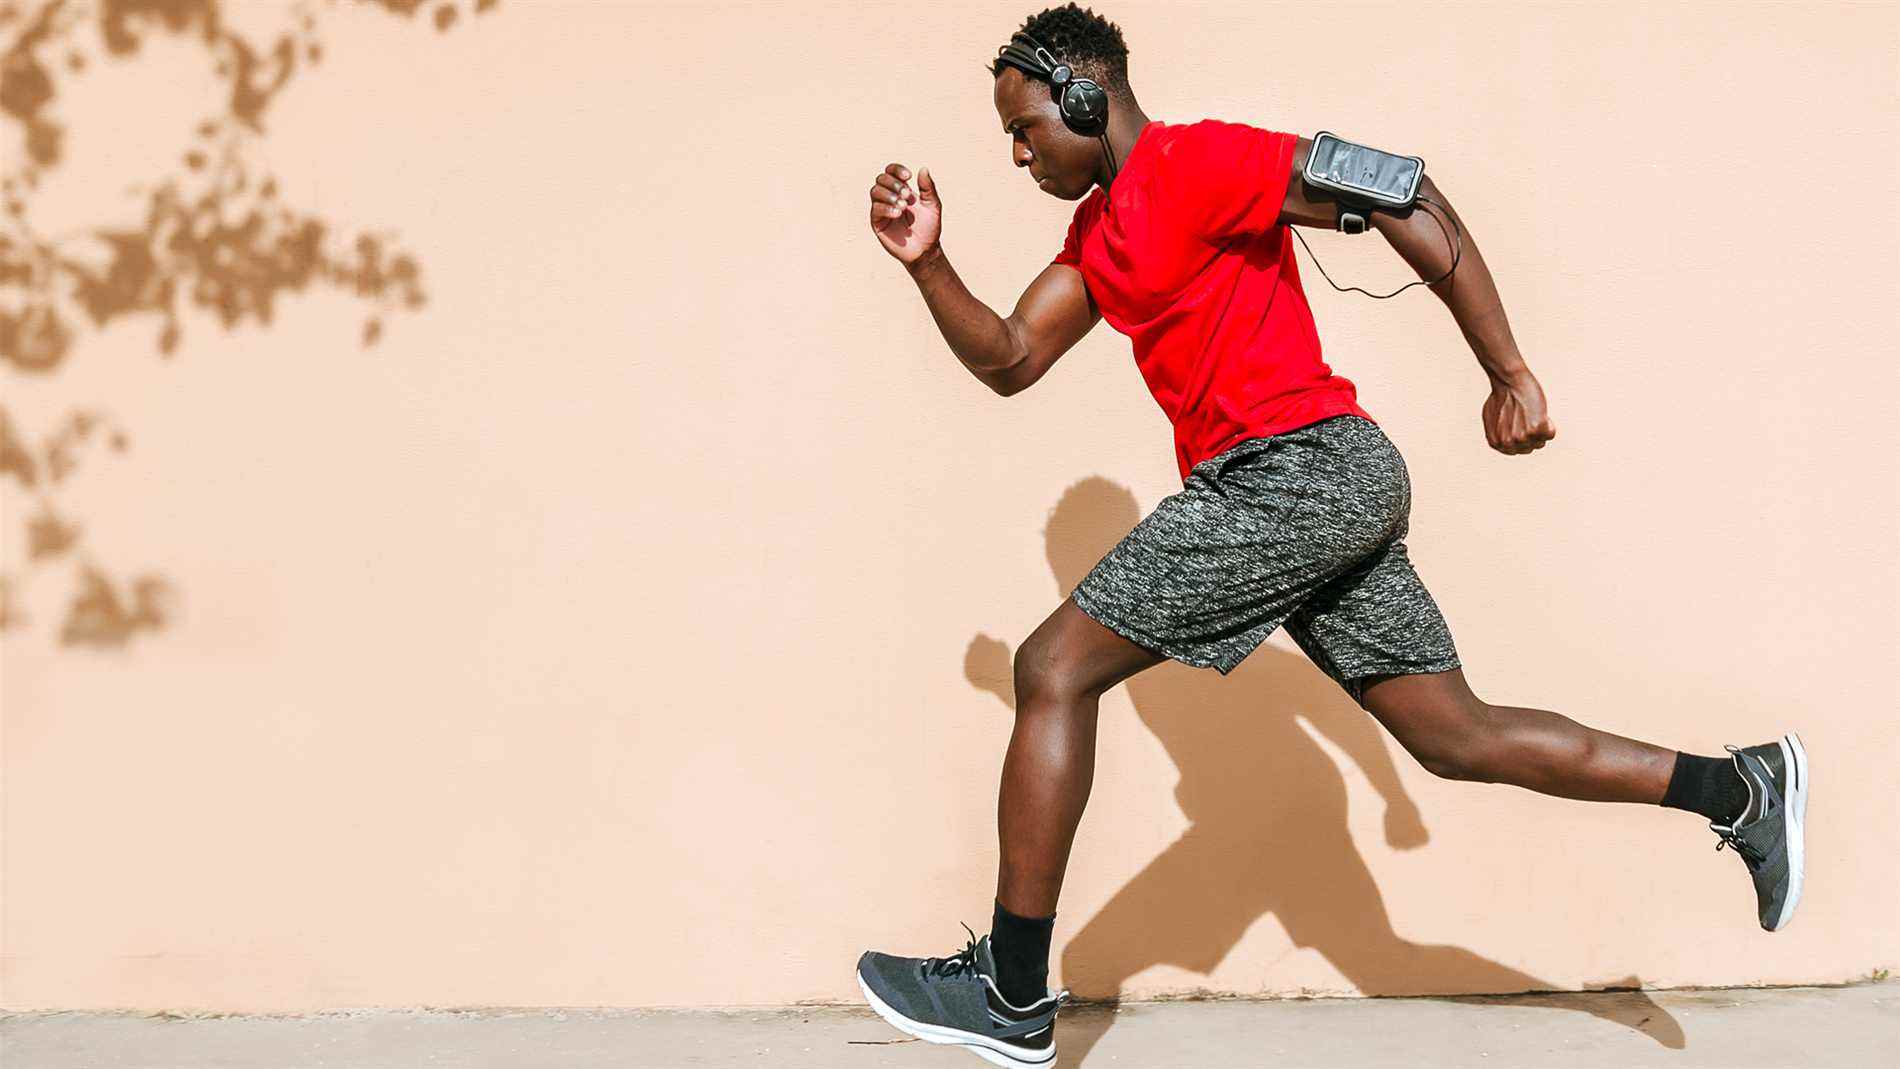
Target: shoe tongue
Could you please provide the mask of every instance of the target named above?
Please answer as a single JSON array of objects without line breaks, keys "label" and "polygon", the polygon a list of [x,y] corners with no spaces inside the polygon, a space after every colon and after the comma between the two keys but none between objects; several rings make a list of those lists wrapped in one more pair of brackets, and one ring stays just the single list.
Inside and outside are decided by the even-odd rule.
[{"label": "shoe tongue", "polygon": [[975,959],[980,972],[993,978],[999,976],[993,953],[990,934],[986,934],[976,942]]},{"label": "shoe tongue", "polygon": [[1740,750],[1735,750],[1732,758],[1738,773],[1748,791],[1748,800],[1739,814],[1733,818],[1730,826],[1737,828],[1760,818],[1766,804],[1765,792],[1754,769]]}]

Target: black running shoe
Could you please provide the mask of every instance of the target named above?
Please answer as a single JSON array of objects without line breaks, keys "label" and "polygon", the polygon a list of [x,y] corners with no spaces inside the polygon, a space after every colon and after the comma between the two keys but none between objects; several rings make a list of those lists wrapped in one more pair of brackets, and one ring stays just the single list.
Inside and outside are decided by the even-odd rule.
[{"label": "black running shoe", "polygon": [[1719,837],[1717,851],[1730,846],[1741,856],[1755,884],[1761,928],[1775,932],[1788,924],[1802,895],[1804,870],[1804,828],[1809,779],[1807,755],[1797,735],[1790,732],[1777,741],[1744,748],[1726,746],[1750,794],[1748,803],[1732,825],[1710,824]]},{"label": "black running shoe", "polygon": [[1013,1069],[1040,1069],[1054,1065],[1056,1055],[1053,1028],[1059,1007],[1069,999],[1069,991],[1051,992],[1029,1006],[1015,1006],[1003,998],[995,980],[996,968],[988,934],[978,940],[971,931],[971,940],[962,951],[948,957],[909,958],[868,951],[861,956],[856,969],[860,987],[872,1008],[900,1031],[931,1043],[961,1045],[993,1064]]}]

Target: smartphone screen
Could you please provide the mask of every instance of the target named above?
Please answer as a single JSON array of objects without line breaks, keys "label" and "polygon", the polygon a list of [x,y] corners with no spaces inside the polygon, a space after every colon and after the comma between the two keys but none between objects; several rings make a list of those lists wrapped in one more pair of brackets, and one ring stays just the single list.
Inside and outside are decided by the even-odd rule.
[{"label": "smartphone screen", "polygon": [[1343,141],[1330,134],[1322,134],[1312,146],[1309,168],[1318,178],[1368,192],[1375,197],[1397,203],[1409,203],[1414,196],[1423,165],[1417,158],[1400,156]]}]

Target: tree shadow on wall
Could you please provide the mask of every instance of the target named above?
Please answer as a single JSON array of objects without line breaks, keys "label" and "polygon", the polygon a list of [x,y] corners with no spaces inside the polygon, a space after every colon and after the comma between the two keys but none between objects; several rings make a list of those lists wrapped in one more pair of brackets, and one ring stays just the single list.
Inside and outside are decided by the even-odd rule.
[{"label": "tree shadow on wall", "polygon": [[[1228,676],[1167,661],[1133,677],[1124,684],[1137,715],[1162,743],[1181,774],[1174,794],[1190,826],[1086,923],[1060,954],[1061,978],[1080,999],[1115,1003],[1128,979],[1160,963],[1209,974],[1262,916],[1273,914],[1296,947],[1315,949],[1365,995],[1449,996],[1553,991],[1555,985],[1457,946],[1412,942],[1395,932],[1378,887],[1349,834],[1346,785],[1340,771],[1299,720],[1344,752],[1362,770],[1385,803],[1384,836],[1394,849],[1418,849],[1430,840],[1423,817],[1405,790],[1376,724],[1335,683],[1297,655],[1265,644]],[[1047,557],[1064,596],[1141,517],[1131,492],[1103,478],[1089,478],[1070,487],[1052,512],[1045,533]],[[1681,1025],[1639,990],[1617,998],[1535,995],[1509,1002],[1588,1013],[1642,1032],[1668,1048],[1685,1046]],[[966,652],[965,674],[971,683],[1014,709],[1012,654],[1007,644],[979,633]],[[1112,1012],[1083,1008],[1063,1025],[1060,1062],[1078,1067],[1113,1022]],[[1640,989],[1637,976],[1588,986],[1607,990]]]},{"label": "tree shadow on wall", "polygon": [[[50,376],[74,357],[84,330],[102,330],[120,319],[151,317],[159,358],[170,359],[182,343],[186,314],[194,309],[230,332],[250,321],[268,329],[277,300],[321,286],[349,294],[369,305],[360,343],[374,346],[389,312],[425,304],[419,262],[376,232],[340,238],[338,225],[282,203],[275,179],[254,161],[268,108],[282,90],[323,62],[319,16],[343,0],[312,0],[284,6],[286,27],[268,43],[251,40],[227,24],[221,0],[0,0],[0,208],[0,366],[8,376]],[[14,412],[0,405],[0,475],[33,503],[24,513],[25,559],[0,569],[0,631],[27,623],[15,596],[41,573],[68,566],[74,585],[57,637],[63,646],[116,647],[165,624],[178,591],[164,576],[148,572],[117,581],[86,549],[85,522],[60,506],[83,457],[102,449],[124,454],[132,438],[106,411],[82,407],[62,415]],[[35,200],[58,179],[69,138],[91,134],[61,121],[60,89],[99,63],[135,63],[144,40],[157,33],[198,45],[222,88],[221,110],[201,121],[173,165],[130,185],[138,200],[98,205],[99,222],[57,234],[44,234],[33,224]],[[499,0],[346,0],[411,20],[425,12],[438,33],[452,29],[464,13],[487,13]]]}]

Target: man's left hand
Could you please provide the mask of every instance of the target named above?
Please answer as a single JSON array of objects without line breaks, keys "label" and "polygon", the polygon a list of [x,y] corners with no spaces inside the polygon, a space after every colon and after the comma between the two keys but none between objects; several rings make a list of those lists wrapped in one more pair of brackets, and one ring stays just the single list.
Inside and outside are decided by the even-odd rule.
[{"label": "man's left hand", "polygon": [[1547,412],[1544,394],[1535,377],[1526,371],[1510,379],[1494,382],[1492,392],[1483,407],[1482,419],[1488,443],[1494,449],[1507,454],[1523,454],[1542,447],[1556,436],[1556,429]]}]

